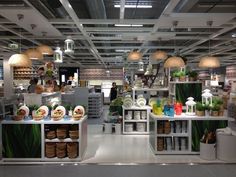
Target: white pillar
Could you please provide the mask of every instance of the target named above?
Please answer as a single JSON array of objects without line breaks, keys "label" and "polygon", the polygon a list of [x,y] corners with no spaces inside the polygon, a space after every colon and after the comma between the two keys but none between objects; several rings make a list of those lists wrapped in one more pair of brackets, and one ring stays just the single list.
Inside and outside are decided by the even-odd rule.
[{"label": "white pillar", "polygon": [[8,55],[4,56],[3,64],[4,78],[4,96],[5,98],[9,98],[14,94],[13,89],[13,68],[8,64],[8,60],[10,56],[6,56]]}]

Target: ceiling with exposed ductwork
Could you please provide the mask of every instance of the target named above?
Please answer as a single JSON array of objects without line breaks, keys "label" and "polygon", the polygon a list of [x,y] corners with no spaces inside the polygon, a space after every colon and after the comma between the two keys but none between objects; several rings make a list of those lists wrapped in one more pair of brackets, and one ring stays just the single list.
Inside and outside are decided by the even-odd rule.
[{"label": "ceiling with exposed ductwork", "polygon": [[[228,65],[235,64],[236,58],[236,0],[0,0],[0,58],[3,59],[7,54],[19,52],[18,50],[10,48],[9,44],[15,43],[20,44],[23,51],[41,44],[45,44],[51,46],[55,49],[56,46],[64,47],[64,40],[70,35],[75,42],[75,53],[70,55],[64,54],[64,61],[63,65],[73,66],[78,65],[85,68],[102,68],[107,67],[118,68],[122,68],[127,61],[127,56],[130,51],[135,50],[139,50],[143,55],[143,60],[146,65],[149,61],[149,56],[158,49],[165,51],[170,55],[180,55],[187,59],[189,65],[196,66],[200,58],[206,55],[210,54],[218,57],[223,65]],[[137,62],[129,63],[129,68],[136,68]],[[19,21],[18,14],[23,14],[24,18]],[[48,56],[44,60],[52,60],[52,57]],[[212,25],[208,25],[209,21],[212,21]],[[32,29],[32,24],[37,26]],[[41,64],[37,62],[34,64]]]}]

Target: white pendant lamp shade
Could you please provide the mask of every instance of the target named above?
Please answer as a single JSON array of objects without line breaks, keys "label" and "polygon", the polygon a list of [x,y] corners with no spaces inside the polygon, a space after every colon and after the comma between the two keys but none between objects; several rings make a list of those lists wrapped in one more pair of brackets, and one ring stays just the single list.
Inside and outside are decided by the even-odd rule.
[{"label": "white pendant lamp shade", "polygon": [[162,60],[167,58],[168,57],[166,52],[159,50],[158,50],[151,55],[151,59],[156,60]]},{"label": "white pendant lamp shade", "polygon": [[72,37],[69,37],[64,41],[65,43],[64,49],[65,48],[64,52],[68,54],[73,54],[74,52],[74,41],[70,38]]},{"label": "white pendant lamp shade", "polygon": [[63,55],[61,50],[60,47],[56,47],[56,50],[54,52],[54,62],[57,63],[62,63],[63,61]]},{"label": "white pendant lamp shade", "polygon": [[144,70],[144,64],[141,60],[139,63],[138,61],[138,71],[143,72]]},{"label": "white pendant lamp shade", "polygon": [[169,58],[165,61],[164,66],[164,68],[173,68],[177,67],[178,68],[186,66],[185,65],[185,64],[182,58],[180,57],[174,56]]},{"label": "white pendant lamp shade", "polygon": [[42,60],[43,58],[43,56],[41,52],[40,53],[37,49],[31,48],[33,49],[29,49],[24,52],[24,54],[28,56],[30,58],[28,59],[37,60]]},{"label": "white pendant lamp shade", "polygon": [[9,63],[10,66],[23,67],[30,67],[32,64],[32,62],[27,55],[23,54],[13,54],[9,59],[8,63]]},{"label": "white pendant lamp shade", "polygon": [[201,58],[199,63],[199,67],[202,68],[215,68],[220,67],[220,62],[218,58],[216,57],[211,56],[207,56],[202,58]]},{"label": "white pendant lamp shade", "polygon": [[37,50],[43,54],[44,55],[53,55],[54,52],[53,52],[52,48],[46,45],[41,45],[37,47]]},{"label": "white pendant lamp shade", "polygon": [[128,56],[128,60],[133,61],[141,60],[142,58],[142,54],[140,52],[136,51],[131,51],[133,52],[130,52]]}]

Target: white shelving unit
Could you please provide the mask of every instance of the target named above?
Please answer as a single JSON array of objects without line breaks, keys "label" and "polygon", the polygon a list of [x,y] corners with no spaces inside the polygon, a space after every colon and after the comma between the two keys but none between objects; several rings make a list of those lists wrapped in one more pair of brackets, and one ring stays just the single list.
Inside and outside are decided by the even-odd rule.
[{"label": "white shelving unit", "polygon": [[[87,146],[87,115],[78,121],[75,121],[71,119],[69,120],[62,120],[58,121],[48,120],[43,120],[39,121],[29,120],[16,121],[12,120],[5,120],[1,121],[0,128],[0,133],[1,137],[0,138],[1,142],[0,142],[2,146],[2,133],[4,130],[2,125],[7,124],[11,124],[9,125],[16,124],[26,124],[30,125],[35,124],[39,124],[41,128],[40,127],[41,133],[41,157],[39,158],[2,158],[3,163],[4,162],[11,161],[11,162],[16,161],[25,161],[23,162],[31,161],[48,162],[52,161],[57,162],[78,161],[81,161],[85,153]],[[77,142],[78,144],[78,157],[76,158],[71,158],[71,159],[67,157],[63,158],[56,158],[58,157],[51,158],[47,158],[45,155],[45,143],[49,143],[48,142],[52,143],[67,142],[65,143],[73,142]],[[77,139],[65,138],[67,139],[57,139],[59,138],[51,139],[46,139],[45,136],[45,126],[47,125],[76,125],[78,126],[79,134],[79,138]],[[2,150],[1,153],[2,155]]]},{"label": "white shelving unit", "polygon": [[152,92],[168,92],[169,90],[169,88],[167,87],[162,87],[164,88],[161,87],[159,88],[133,88],[132,91],[132,97],[134,102],[135,100],[136,92],[149,92],[147,93]]},{"label": "white shelving unit", "polygon": [[[149,106],[140,107],[136,106],[132,106],[131,108],[127,108],[123,106],[123,134],[130,135],[134,135],[134,134],[138,135],[149,134],[149,115],[151,111],[151,107]],[[133,118],[130,120],[126,119],[126,115],[127,111],[132,111],[132,115],[134,114],[135,111],[139,111],[140,114],[144,112],[146,112],[146,118],[144,119],[134,119],[134,116],[131,117]],[[137,123],[144,123],[145,125],[145,131],[139,132],[141,131],[137,131]],[[133,131],[131,131],[127,132],[125,126],[126,128],[126,124],[132,124],[133,126]]]},{"label": "white shelving unit", "polygon": [[[192,151],[192,121],[197,120],[217,120],[221,121],[223,120],[227,121],[231,121],[234,119],[230,118],[217,116],[219,117],[208,116],[210,117],[189,116],[184,114],[177,116],[172,117],[166,116],[159,116],[155,115],[152,113],[150,113],[150,130],[149,143],[155,154],[199,154],[199,152],[196,152]],[[170,132],[166,133],[159,133],[164,131],[160,131],[160,123],[164,125],[165,122],[169,122],[171,124],[176,124],[176,122],[179,122],[180,128],[177,133],[173,131],[175,130],[170,130]],[[183,138],[185,138],[186,144],[185,148],[181,148],[181,142]],[[167,151],[167,139],[168,137],[171,142],[171,146]],[[163,147],[158,147],[158,141],[160,142],[160,146],[161,146],[163,141]],[[183,122],[185,122],[186,127],[182,128]],[[172,125],[170,128],[173,129]],[[177,142],[178,145],[174,144]],[[187,130],[185,131],[183,133],[183,130]],[[176,128],[175,131],[177,131]],[[160,140],[157,139],[159,138]]]},{"label": "white shelving unit", "polygon": [[102,93],[90,93],[88,99],[88,117],[91,118],[100,118],[103,111],[103,97]]}]

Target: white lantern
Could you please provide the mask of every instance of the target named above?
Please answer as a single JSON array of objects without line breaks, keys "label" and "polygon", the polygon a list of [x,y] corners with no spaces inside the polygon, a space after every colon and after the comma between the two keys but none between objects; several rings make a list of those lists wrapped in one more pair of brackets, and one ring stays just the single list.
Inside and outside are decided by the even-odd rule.
[{"label": "white lantern", "polygon": [[61,50],[60,47],[56,47],[56,50],[54,52],[54,62],[57,63],[62,63],[63,61],[63,55]]},{"label": "white lantern", "polygon": [[139,71],[143,72],[144,70],[144,64],[141,60],[139,63],[138,61],[138,71]]},{"label": "white lantern", "polygon": [[202,104],[208,105],[211,106],[212,104],[212,96],[213,98],[212,92],[211,94],[209,89],[205,89],[204,91],[203,89],[203,94],[201,95],[202,97]]},{"label": "white lantern", "polygon": [[186,99],[189,100],[185,103],[186,105],[186,115],[193,115],[191,116],[195,115],[196,107],[196,102],[195,102],[193,97],[190,97]]},{"label": "white lantern", "polygon": [[68,54],[73,54],[74,52],[74,41],[70,38],[72,37],[68,37],[64,42],[65,42],[65,48],[64,46],[65,50],[65,53]]}]

